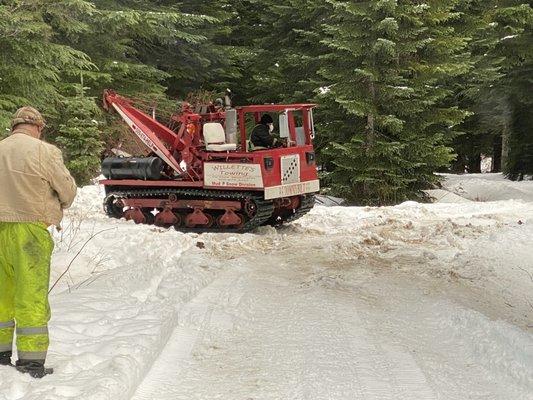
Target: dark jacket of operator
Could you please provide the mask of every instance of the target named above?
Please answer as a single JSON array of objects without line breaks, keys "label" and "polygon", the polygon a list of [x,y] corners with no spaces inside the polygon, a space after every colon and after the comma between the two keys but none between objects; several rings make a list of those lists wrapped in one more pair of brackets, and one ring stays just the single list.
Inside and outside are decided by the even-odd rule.
[{"label": "dark jacket of operator", "polygon": [[254,147],[261,147],[270,148],[277,147],[281,144],[278,139],[271,135],[269,125],[273,123],[273,120],[271,116],[265,113],[261,118],[261,119],[258,125],[256,125],[252,131],[250,139]]}]

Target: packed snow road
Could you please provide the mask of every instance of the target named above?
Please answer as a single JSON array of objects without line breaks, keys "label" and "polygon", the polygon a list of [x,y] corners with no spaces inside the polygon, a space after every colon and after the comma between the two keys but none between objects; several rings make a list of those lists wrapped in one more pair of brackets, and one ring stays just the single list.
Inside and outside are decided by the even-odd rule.
[{"label": "packed snow road", "polygon": [[104,219],[99,211],[97,186],[83,189],[61,235],[57,234],[52,283],[71,265],[51,294],[53,316],[50,326],[52,336],[49,363],[57,372],[38,382],[7,368],[0,368],[0,400],[75,399],[405,399],[533,399],[533,267],[533,203],[519,200],[497,202],[419,205],[413,202],[390,208],[315,208],[308,216],[279,231],[267,227],[253,234],[237,235],[225,234],[189,235]]},{"label": "packed snow road", "polygon": [[[151,370],[137,390],[132,399],[274,399],[454,399],[475,398],[514,399],[527,398],[533,388],[533,341],[530,335],[505,323],[492,321],[480,312],[460,304],[479,300],[454,280],[434,280],[431,276],[443,274],[445,266],[436,261],[428,276],[407,274],[418,261],[436,259],[429,253],[417,252],[422,241],[428,241],[426,251],[439,253],[438,244],[445,240],[453,249],[457,236],[480,235],[478,228],[455,225],[447,221],[424,227],[428,231],[413,233],[417,229],[412,221],[386,220],[369,211],[364,222],[357,218],[336,224],[338,231],[308,228],[315,223],[318,228],[331,213],[346,211],[339,210],[319,210],[302,223],[276,233],[267,231],[243,243],[231,237],[221,243],[214,240],[205,248],[209,258],[226,259],[226,270],[182,311],[178,327]],[[497,314],[505,314],[505,308],[489,301],[480,307]],[[397,247],[400,238],[415,245],[407,252]],[[365,227],[369,230],[355,241],[353,236],[356,229]],[[404,209],[407,214],[420,207],[412,204]],[[385,257],[380,252],[395,252]]]}]

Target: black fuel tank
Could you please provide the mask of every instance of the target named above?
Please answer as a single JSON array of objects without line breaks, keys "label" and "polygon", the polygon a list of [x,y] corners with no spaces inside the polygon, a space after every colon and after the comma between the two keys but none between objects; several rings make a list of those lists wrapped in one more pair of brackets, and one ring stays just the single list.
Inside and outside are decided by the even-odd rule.
[{"label": "black fuel tank", "polygon": [[111,157],[103,160],[101,165],[102,173],[107,179],[132,179],[155,180],[161,179],[164,165],[163,161],[157,157],[148,157],[144,158],[130,157]]}]

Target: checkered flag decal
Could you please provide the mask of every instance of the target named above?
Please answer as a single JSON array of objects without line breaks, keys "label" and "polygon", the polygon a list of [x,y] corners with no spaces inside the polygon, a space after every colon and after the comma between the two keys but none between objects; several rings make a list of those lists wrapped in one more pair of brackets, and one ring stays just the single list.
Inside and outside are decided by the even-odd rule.
[{"label": "checkered flag decal", "polygon": [[281,158],[281,166],[282,184],[287,184],[296,183],[300,182],[300,162],[299,155],[293,155],[289,156],[285,156]]}]

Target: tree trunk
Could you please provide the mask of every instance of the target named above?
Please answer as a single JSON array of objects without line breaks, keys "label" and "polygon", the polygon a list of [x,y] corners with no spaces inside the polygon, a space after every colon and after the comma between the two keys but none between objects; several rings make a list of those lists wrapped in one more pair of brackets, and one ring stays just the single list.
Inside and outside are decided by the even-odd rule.
[{"label": "tree trunk", "polygon": [[[375,140],[374,119],[374,115],[370,112],[367,117],[366,134],[367,148],[367,152],[373,147]],[[374,83],[371,79],[369,82],[369,92],[372,104],[375,104],[375,88]]]},{"label": "tree trunk", "polygon": [[480,173],[481,171],[481,154],[479,153],[475,153],[477,154],[472,155],[468,163],[468,172],[471,173]]},{"label": "tree trunk", "polygon": [[502,135],[501,161],[501,170],[505,173],[509,172],[508,168],[510,149],[510,138],[511,134],[509,125],[506,123],[503,128]]},{"label": "tree trunk", "polygon": [[501,172],[502,160],[501,158],[502,154],[502,137],[500,136],[495,136],[493,142],[493,149],[492,158],[493,156],[492,167],[491,172],[496,173]]},{"label": "tree trunk", "polygon": [[[367,116],[367,124],[365,128],[366,140],[365,152],[368,157],[371,149],[374,147],[375,140],[374,119],[374,115],[371,111]],[[373,106],[375,103],[375,90],[374,83],[370,78],[369,83],[369,94]],[[369,197],[368,196],[370,190],[367,181],[363,181],[362,190],[365,197]]]},{"label": "tree trunk", "polygon": [[457,159],[452,163],[451,167],[451,172],[454,173],[461,174],[465,172],[465,165],[467,164],[465,155],[459,152],[458,153]]}]

